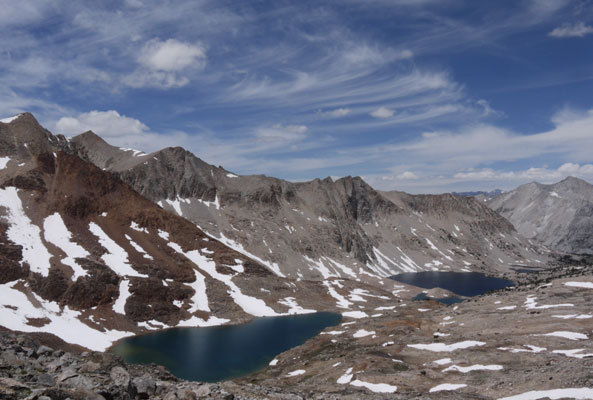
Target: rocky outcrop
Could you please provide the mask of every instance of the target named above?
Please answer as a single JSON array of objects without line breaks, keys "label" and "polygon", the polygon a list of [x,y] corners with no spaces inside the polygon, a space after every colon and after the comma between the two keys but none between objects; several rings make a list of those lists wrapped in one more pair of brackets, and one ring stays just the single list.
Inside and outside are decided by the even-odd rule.
[{"label": "rocky outcrop", "polygon": [[593,199],[593,185],[575,177],[569,177],[553,185],[545,185],[533,182],[519,187],[512,191],[503,194],[488,202],[489,206],[509,220],[522,235],[555,250],[571,254],[578,253],[593,254]]},{"label": "rocky outcrop", "polygon": [[56,349],[43,344],[27,335],[14,333],[0,332],[0,345],[2,349],[0,356],[0,398],[10,400],[24,399],[35,400],[60,399],[85,400],[89,399],[100,400],[164,399],[168,400],[201,398],[206,397],[223,399],[232,398],[232,394],[222,389],[220,385],[195,382],[188,382],[178,379],[162,367],[155,366],[127,365],[118,357],[109,353],[63,351],[59,342]]}]

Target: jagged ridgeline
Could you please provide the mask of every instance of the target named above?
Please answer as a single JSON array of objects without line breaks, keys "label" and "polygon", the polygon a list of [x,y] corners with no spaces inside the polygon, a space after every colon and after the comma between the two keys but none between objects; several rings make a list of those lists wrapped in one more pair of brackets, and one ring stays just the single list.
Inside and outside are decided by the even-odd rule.
[{"label": "jagged ridgeline", "polygon": [[[42,128],[31,114],[22,114],[8,123],[0,122],[0,297],[0,321],[5,328],[22,331],[40,331],[56,335],[68,342],[103,351],[116,339],[142,332],[174,326],[203,326],[242,321],[258,316],[298,313],[301,309],[327,303],[315,284],[308,282],[288,282],[265,266],[210,237],[190,221],[167,211],[134,190],[116,176],[80,158],[72,151],[69,141]],[[297,289],[302,295],[298,305],[292,296]]]},{"label": "jagged ridgeline", "polygon": [[0,291],[0,320],[3,326],[12,330],[45,332],[87,348],[102,350],[121,337],[174,326],[202,326],[241,322],[254,317],[302,313],[314,310],[364,314],[358,301],[391,303],[398,297],[394,280],[383,279],[396,273],[431,270],[452,271],[472,270],[498,274],[508,272],[513,264],[541,265],[547,258],[520,236],[509,222],[475,199],[450,195],[414,196],[397,192],[377,192],[360,178],[327,179],[298,183],[262,176],[241,176],[208,164],[181,148],[167,148],[150,154],[111,146],[90,131],[70,139],[53,134],[41,127],[32,115],[27,113],[0,122]]},{"label": "jagged ridgeline", "polygon": [[537,263],[546,261],[536,246],[532,246],[517,234],[510,223],[473,198],[447,194],[414,196],[399,192],[378,192],[360,178],[347,177],[334,181],[329,178],[301,183],[294,183],[261,175],[239,176],[222,168],[210,165],[180,147],[168,148],[149,154],[110,146],[91,131],[71,139],[72,149],[81,157],[117,175],[140,193],[163,207],[196,223],[205,231],[230,246],[254,257],[282,276],[306,279],[324,279],[335,277],[366,280],[369,275],[384,277],[401,272],[423,271],[438,268],[456,271],[469,268],[492,273],[505,272],[510,264]]}]

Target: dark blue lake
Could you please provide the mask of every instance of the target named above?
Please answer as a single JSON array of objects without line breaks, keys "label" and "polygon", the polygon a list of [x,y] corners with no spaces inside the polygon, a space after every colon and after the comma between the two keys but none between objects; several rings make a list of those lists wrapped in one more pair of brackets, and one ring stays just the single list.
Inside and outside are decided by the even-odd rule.
[{"label": "dark blue lake", "polygon": [[439,287],[450,291],[460,296],[470,297],[480,295],[492,290],[497,290],[514,285],[512,281],[500,278],[492,277],[480,273],[472,272],[447,272],[427,271],[429,272],[408,273],[404,273],[392,276],[390,278],[399,282],[427,289],[430,289]]},{"label": "dark blue lake", "polygon": [[341,323],[341,314],[320,312],[311,314],[263,318],[258,318],[248,323],[240,325],[197,328],[176,328],[145,335],[123,339],[109,350],[123,357],[127,362],[144,364],[153,363],[164,366],[178,377],[189,380],[212,382],[243,376],[265,367],[276,355],[301,344],[327,327]]}]

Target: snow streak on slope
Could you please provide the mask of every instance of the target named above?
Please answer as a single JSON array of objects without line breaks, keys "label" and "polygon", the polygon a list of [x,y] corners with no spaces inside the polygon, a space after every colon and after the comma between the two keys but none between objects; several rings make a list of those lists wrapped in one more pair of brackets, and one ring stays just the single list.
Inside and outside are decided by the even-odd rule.
[{"label": "snow streak on slope", "polygon": [[[67,306],[62,308],[55,302],[46,301],[31,293],[32,300],[22,292],[14,288],[15,282],[0,284],[0,320],[3,326],[9,329],[26,332],[46,332],[54,334],[67,342],[83,346],[95,351],[104,351],[116,341],[124,337],[133,335],[134,333],[125,331],[107,330],[103,332],[94,329],[79,320],[80,312],[72,310]],[[27,319],[46,319],[51,321],[41,327],[30,326]],[[10,303],[11,307],[3,306]]]},{"label": "snow streak on slope", "polygon": [[289,307],[289,311],[285,314],[289,315],[302,314],[314,313],[317,311],[315,310],[302,308],[296,301],[297,300],[293,297],[286,297],[286,298],[279,300],[278,303],[279,303],[288,307]]},{"label": "snow streak on slope", "polygon": [[10,123],[19,117],[22,114],[19,114],[14,116],[2,119],[0,119],[0,122],[3,123],[7,124]]},{"label": "snow streak on slope", "polygon": [[143,248],[134,241],[133,240],[129,235],[125,234],[125,238],[128,239],[128,240],[134,249],[138,252],[142,254],[144,258],[151,260],[153,260],[153,257],[147,253],[146,252]]},{"label": "snow streak on slope", "polygon": [[74,272],[72,279],[74,281],[81,276],[86,276],[87,272],[76,262],[75,258],[85,258],[89,256],[89,254],[83,247],[72,241],[72,234],[65,225],[59,213],[54,213],[46,218],[44,221],[44,236],[46,241],[53,244],[62,250],[67,256],[61,260],[63,264],[70,266]]},{"label": "snow streak on slope", "polygon": [[268,262],[250,253],[244,249],[242,245],[233,240],[228,238],[221,232],[220,234],[220,238],[217,238],[207,233],[205,230],[198,226],[200,229],[211,237],[215,238],[228,247],[256,261],[269,268],[272,272],[278,276],[282,277],[286,277],[280,270],[278,264],[274,263]]},{"label": "snow streak on slope", "polygon": [[274,316],[278,315],[272,308],[268,307],[263,300],[243,294],[239,288],[232,280],[232,276],[222,274],[216,271],[216,263],[201,254],[196,250],[192,250],[188,252],[184,252],[178,244],[171,242],[168,245],[178,252],[186,257],[202,270],[207,272],[211,277],[222,282],[229,287],[229,294],[238,306],[242,308],[247,313],[257,317],[268,316]]},{"label": "snow streak on slope", "polygon": [[128,299],[131,295],[129,288],[129,280],[121,280],[119,287],[119,296],[115,302],[113,306],[114,312],[125,315],[125,305]]},{"label": "snow streak on slope", "polygon": [[191,313],[198,311],[210,312],[207,295],[206,288],[206,284],[204,276],[197,271],[195,269],[194,271],[196,279],[193,283],[188,284],[194,291],[194,295],[191,299],[193,303],[191,307],[188,311]]},{"label": "snow streak on slope", "polygon": [[122,248],[114,241],[95,223],[91,222],[89,225],[89,231],[99,238],[99,242],[107,251],[101,258],[109,268],[110,268],[117,274],[121,276],[131,276],[148,278],[148,276],[137,272],[131,267],[128,261],[128,255],[124,249]]},{"label": "snow streak on slope", "polygon": [[39,273],[46,278],[49,273],[51,255],[41,240],[40,228],[32,223],[25,213],[22,206],[21,200],[18,195],[18,189],[12,187],[8,187],[4,189],[0,189],[0,206],[7,208],[7,215],[5,218],[10,225],[7,231],[8,239],[18,245],[22,245],[22,258],[21,265],[25,262],[29,264],[31,271]]}]

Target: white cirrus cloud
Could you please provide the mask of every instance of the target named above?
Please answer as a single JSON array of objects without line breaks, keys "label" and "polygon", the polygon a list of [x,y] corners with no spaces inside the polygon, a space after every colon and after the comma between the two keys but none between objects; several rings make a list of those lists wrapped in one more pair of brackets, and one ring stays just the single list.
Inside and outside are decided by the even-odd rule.
[{"label": "white cirrus cloud", "polygon": [[580,22],[573,24],[566,24],[556,28],[549,33],[548,35],[552,37],[558,38],[579,37],[583,37],[589,34],[593,34],[593,27],[586,25],[582,22]]},{"label": "white cirrus cloud", "polygon": [[308,129],[306,125],[285,125],[277,124],[270,127],[266,127],[260,128],[256,131],[255,135],[258,140],[264,142],[289,142],[301,140],[306,136]]},{"label": "white cirrus cloud", "polygon": [[150,129],[139,120],[121,115],[116,110],[109,110],[107,111],[92,111],[80,114],[76,117],[63,117],[58,120],[55,125],[56,132],[62,134],[70,136],[75,135],[91,130],[97,134],[109,138],[113,137],[135,135],[141,135]]},{"label": "white cirrus cloud", "polygon": [[179,71],[192,66],[200,68],[204,67],[206,60],[205,48],[200,44],[194,44],[182,42],[175,39],[169,39],[165,41],[161,41],[157,39],[153,39],[145,44],[139,56],[139,62],[151,70],[162,71]]},{"label": "white cirrus cloud", "polygon": [[185,86],[190,82],[189,78],[182,76],[178,76],[176,73],[159,71],[151,71],[142,69],[135,71],[123,79],[123,83],[132,88],[139,88],[150,87],[164,89],[179,88]]},{"label": "white cirrus cloud", "polygon": [[523,170],[509,171],[496,170],[491,168],[475,169],[457,173],[452,177],[457,180],[480,181],[502,181],[515,182],[536,181],[544,183],[549,183],[558,181],[569,176],[573,176],[591,180],[593,177],[593,164],[564,163],[559,168],[539,167],[532,167]]},{"label": "white cirrus cloud", "polygon": [[370,115],[376,118],[381,118],[383,119],[392,117],[394,115],[394,111],[388,108],[382,106],[370,112]]},{"label": "white cirrus cloud", "polygon": [[321,111],[320,114],[326,116],[333,118],[338,118],[343,117],[351,113],[353,111],[349,108],[337,108],[337,109],[326,111]]},{"label": "white cirrus cloud", "polygon": [[480,99],[475,103],[482,108],[482,116],[486,117],[489,116],[496,115],[500,115],[501,113],[492,108],[490,104],[487,100],[483,99]]}]

